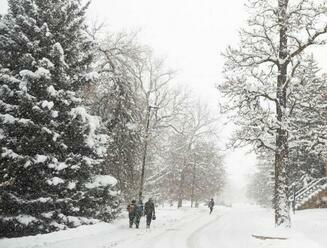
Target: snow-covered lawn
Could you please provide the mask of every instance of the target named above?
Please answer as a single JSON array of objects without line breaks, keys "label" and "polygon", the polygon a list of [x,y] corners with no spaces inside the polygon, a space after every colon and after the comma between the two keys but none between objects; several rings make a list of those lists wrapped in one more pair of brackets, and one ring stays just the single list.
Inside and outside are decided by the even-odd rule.
[{"label": "snow-covered lawn", "polygon": [[306,236],[310,239],[313,240],[323,248],[327,248],[327,209],[314,209],[310,210],[307,210],[297,211],[294,217],[294,229],[298,231],[298,233],[302,234]]},{"label": "snow-covered lawn", "polygon": [[[208,209],[204,207],[193,209],[186,207],[178,210],[174,208],[162,208],[157,210],[157,220],[153,224],[150,230],[145,229],[145,221],[142,217],[140,229],[128,229],[128,221],[125,216],[111,224],[102,223],[91,226],[84,226],[74,229],[49,234],[10,239],[0,239],[0,248],[85,248],[109,248],[113,247],[120,248],[186,248],[194,248],[198,247],[207,248],[213,247],[232,248],[327,248],[327,209],[322,209],[299,211],[293,217],[293,228],[289,231],[277,231],[273,226],[273,220],[272,211],[258,207],[241,205],[230,208],[216,207],[212,215],[208,215]],[[285,240],[262,240],[251,237],[253,235],[273,236],[288,238]]]}]

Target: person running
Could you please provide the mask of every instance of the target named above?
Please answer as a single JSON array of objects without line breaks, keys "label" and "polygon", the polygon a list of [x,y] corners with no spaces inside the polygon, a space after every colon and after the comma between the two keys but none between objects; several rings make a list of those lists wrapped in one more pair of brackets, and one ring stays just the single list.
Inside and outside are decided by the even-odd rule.
[{"label": "person running", "polygon": [[140,220],[144,213],[143,203],[142,200],[139,200],[137,204],[136,205],[136,211],[134,221],[135,224],[137,229],[139,228],[139,226]]},{"label": "person running", "polygon": [[127,208],[129,219],[129,227],[132,228],[134,221],[134,220],[136,216],[136,209],[137,211],[136,201],[134,200],[132,200],[130,204],[128,204]]},{"label": "person running", "polygon": [[208,206],[210,210],[210,215],[212,213],[214,206],[215,202],[214,204],[214,201],[212,197],[208,204]]},{"label": "person running", "polygon": [[152,200],[152,198],[149,198],[147,202],[145,204],[144,210],[146,217],[146,222],[147,226],[145,227],[150,228],[151,222],[153,220],[156,218],[155,215],[155,208],[154,204]]}]

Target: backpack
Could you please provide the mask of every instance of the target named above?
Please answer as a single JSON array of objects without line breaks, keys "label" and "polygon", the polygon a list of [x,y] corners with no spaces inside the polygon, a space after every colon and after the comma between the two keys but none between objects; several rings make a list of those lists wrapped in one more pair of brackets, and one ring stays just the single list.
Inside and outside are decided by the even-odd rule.
[{"label": "backpack", "polygon": [[136,206],[134,205],[136,204],[129,204],[127,208],[128,211],[131,215],[131,213],[135,213]]}]

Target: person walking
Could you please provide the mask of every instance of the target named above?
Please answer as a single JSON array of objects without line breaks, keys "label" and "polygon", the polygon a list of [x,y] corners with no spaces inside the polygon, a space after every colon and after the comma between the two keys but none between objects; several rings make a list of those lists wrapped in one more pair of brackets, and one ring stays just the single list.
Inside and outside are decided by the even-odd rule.
[{"label": "person walking", "polygon": [[146,217],[146,227],[150,229],[151,221],[156,219],[155,212],[155,208],[154,204],[152,200],[152,198],[149,198],[147,202],[145,203],[144,210]]},{"label": "person walking", "polygon": [[136,209],[137,211],[136,201],[134,200],[132,200],[130,204],[128,204],[127,208],[129,219],[129,227],[132,228],[134,221],[134,220],[136,216]]},{"label": "person walking", "polygon": [[141,201],[140,199],[136,205],[136,211],[134,221],[135,224],[137,229],[139,228],[139,226],[140,220],[144,213],[144,209],[142,200]]},{"label": "person walking", "polygon": [[215,202],[214,204],[214,201],[212,197],[208,204],[208,206],[210,210],[210,215],[212,213],[214,206]]}]

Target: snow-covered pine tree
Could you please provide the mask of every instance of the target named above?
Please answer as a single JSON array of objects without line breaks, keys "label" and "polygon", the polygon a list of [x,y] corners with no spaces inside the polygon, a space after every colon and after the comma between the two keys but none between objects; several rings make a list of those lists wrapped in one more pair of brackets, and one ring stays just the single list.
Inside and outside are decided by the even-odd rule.
[{"label": "snow-covered pine tree", "polygon": [[106,152],[105,146],[106,136],[99,133],[100,121],[98,117],[90,115],[82,104],[82,99],[78,97],[79,90],[90,80],[90,63],[92,59],[91,48],[92,44],[86,37],[84,19],[86,6],[82,6],[79,0],[44,1],[40,0],[9,0],[9,12],[1,19],[0,26],[0,144],[1,151],[0,162],[0,236],[10,237],[48,232],[96,222],[98,219],[107,221],[114,218],[119,209],[119,203],[115,186],[116,180],[103,172],[101,156]]},{"label": "snow-covered pine tree", "polygon": [[272,153],[271,151],[261,151],[257,157],[256,170],[253,174],[251,174],[249,178],[249,182],[247,186],[247,197],[255,202],[261,206],[266,207],[271,207],[273,204],[273,199],[274,177],[274,164],[271,159]]},{"label": "snow-covered pine tree", "polygon": [[323,177],[325,174],[326,146],[327,136],[326,129],[327,119],[326,97],[325,93],[327,89],[326,84],[326,75],[321,74],[320,70],[312,55],[302,58],[297,66],[294,75],[294,81],[288,98],[290,103],[291,109],[290,114],[291,124],[290,128],[291,130],[289,139],[290,145],[289,157],[290,163],[290,168],[288,168],[288,173],[290,178],[290,182],[298,187],[302,187],[305,183],[315,178]]},{"label": "snow-covered pine tree", "polygon": [[225,183],[225,170],[223,162],[223,157],[220,150],[215,142],[210,140],[211,136],[203,138],[202,140],[196,142],[192,150],[193,157],[193,161],[191,161],[190,182],[191,187],[190,194],[191,202],[205,201],[216,196],[221,192],[223,187]]}]

